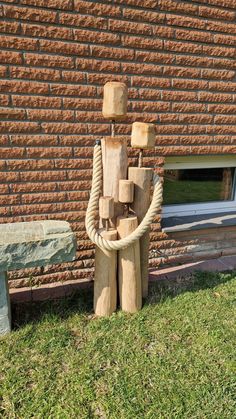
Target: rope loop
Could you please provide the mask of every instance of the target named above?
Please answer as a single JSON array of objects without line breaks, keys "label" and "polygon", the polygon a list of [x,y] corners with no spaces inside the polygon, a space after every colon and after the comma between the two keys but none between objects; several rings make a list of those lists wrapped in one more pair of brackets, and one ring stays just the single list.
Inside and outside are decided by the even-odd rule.
[{"label": "rope loop", "polygon": [[91,192],[86,214],[85,225],[88,236],[93,243],[102,249],[108,250],[110,251],[115,250],[115,251],[127,248],[137,240],[139,240],[149,228],[162,203],[162,185],[159,176],[154,173],[153,176],[153,182],[154,190],[151,204],[144,218],[135,230],[128,236],[122,239],[116,241],[112,241],[102,238],[97,231],[95,226],[96,222],[96,216],[98,209],[101,186],[102,186],[102,152],[100,143],[97,142],[94,148],[93,165],[93,172]]}]

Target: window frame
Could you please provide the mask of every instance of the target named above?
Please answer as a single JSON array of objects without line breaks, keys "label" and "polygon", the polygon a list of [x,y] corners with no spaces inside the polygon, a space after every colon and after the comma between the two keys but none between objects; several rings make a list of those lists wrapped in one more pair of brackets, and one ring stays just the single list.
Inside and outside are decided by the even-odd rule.
[{"label": "window frame", "polygon": [[199,214],[219,213],[230,212],[236,212],[236,156],[232,155],[223,155],[219,156],[213,155],[203,156],[176,156],[166,157],[164,167],[164,169],[172,169],[176,170],[185,169],[191,169],[229,167],[235,168],[233,184],[233,193],[234,199],[231,201],[216,201],[199,203],[162,205],[162,216],[163,218],[194,215]]}]

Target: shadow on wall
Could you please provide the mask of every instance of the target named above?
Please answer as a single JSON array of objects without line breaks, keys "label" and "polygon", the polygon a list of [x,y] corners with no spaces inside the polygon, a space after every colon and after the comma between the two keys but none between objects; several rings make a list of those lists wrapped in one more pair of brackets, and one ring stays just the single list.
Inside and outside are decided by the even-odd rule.
[{"label": "shadow on wall", "polygon": [[[12,306],[13,328],[17,329],[27,324],[32,324],[31,334],[34,330],[34,326],[42,320],[48,319],[57,321],[59,319],[66,319],[76,314],[83,314],[85,316],[85,321],[95,318],[93,311],[93,291],[91,288],[75,292],[72,296],[62,299],[31,303],[14,303]],[[156,304],[169,298],[174,298],[179,295],[186,292],[196,292],[200,290],[213,288],[222,283],[225,283],[236,277],[236,271],[226,273],[197,272],[193,275],[173,280],[164,280],[150,284],[150,289],[149,296],[146,300],[145,305]]]}]

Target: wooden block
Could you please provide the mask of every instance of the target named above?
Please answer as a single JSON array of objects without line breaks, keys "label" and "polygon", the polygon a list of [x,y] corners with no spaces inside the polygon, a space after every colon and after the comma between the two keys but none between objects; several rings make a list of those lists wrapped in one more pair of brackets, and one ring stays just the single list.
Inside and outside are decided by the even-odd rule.
[{"label": "wooden block", "polygon": [[[131,206],[138,218],[138,222],[140,223],[144,217],[150,205],[151,187],[151,183],[153,175],[153,170],[150,168],[146,168],[130,167],[128,173],[128,178],[133,181],[134,185],[134,201]],[[140,240],[140,252],[141,266],[142,288],[142,294],[145,299],[148,294],[148,276],[149,254],[149,229],[143,236]]]},{"label": "wooden block", "polygon": [[127,153],[127,140],[123,137],[107,137],[101,140],[102,148],[103,172],[103,196],[112,196],[114,199],[114,217],[111,221],[111,225],[115,228],[116,224],[116,217],[123,214],[123,207],[119,200],[119,179],[127,179],[128,158]]},{"label": "wooden block", "polygon": [[108,118],[114,120],[120,119],[126,115],[127,111],[127,98],[128,94],[127,91],[127,87],[124,83],[118,82],[107,82],[104,86],[103,107],[102,111],[104,118]]},{"label": "wooden block", "polygon": [[148,149],[156,147],[155,146],[155,125],[150,123],[136,122],[135,121],[132,125],[131,144],[132,148]]},{"label": "wooden block", "polygon": [[119,202],[124,203],[132,203],[134,198],[134,185],[133,181],[129,180],[123,180],[123,179],[119,181]]},{"label": "wooden block", "polygon": [[11,331],[11,312],[9,294],[8,282],[7,277],[7,273],[5,272],[0,272],[0,335],[3,335]]},{"label": "wooden block", "polygon": [[[141,271],[140,266],[140,252],[139,241],[137,241],[127,248],[119,251],[118,254],[118,275],[119,291],[120,303],[122,310],[132,313],[136,312],[141,309],[142,305]],[[127,236],[138,227],[138,221],[136,216],[127,216],[129,217],[120,216],[117,220],[117,224],[118,238],[123,238]]]},{"label": "wooden block", "polygon": [[[117,267],[117,251],[109,251],[101,249],[96,246],[95,253],[95,266],[94,289],[94,311],[96,315],[101,316],[108,316],[112,314],[116,309],[117,305],[117,283],[116,279]],[[101,229],[100,234],[103,238],[112,241],[117,239],[117,230],[112,229],[108,231]]]},{"label": "wooden block", "polygon": [[99,198],[99,216],[103,219],[110,219],[114,217],[114,201],[113,197],[105,196]]}]

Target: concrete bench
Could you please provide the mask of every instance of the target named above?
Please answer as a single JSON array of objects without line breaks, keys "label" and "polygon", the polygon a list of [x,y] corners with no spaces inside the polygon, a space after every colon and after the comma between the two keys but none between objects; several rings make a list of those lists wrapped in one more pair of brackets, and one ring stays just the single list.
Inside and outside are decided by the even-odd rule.
[{"label": "concrete bench", "polygon": [[62,221],[56,221],[47,220],[43,221],[25,222],[20,223],[4,224],[0,225],[0,335],[11,331],[11,313],[7,275],[7,271],[12,270],[34,267],[39,267],[57,263],[72,261],[75,257],[76,249],[76,238],[70,227],[69,223]]}]

